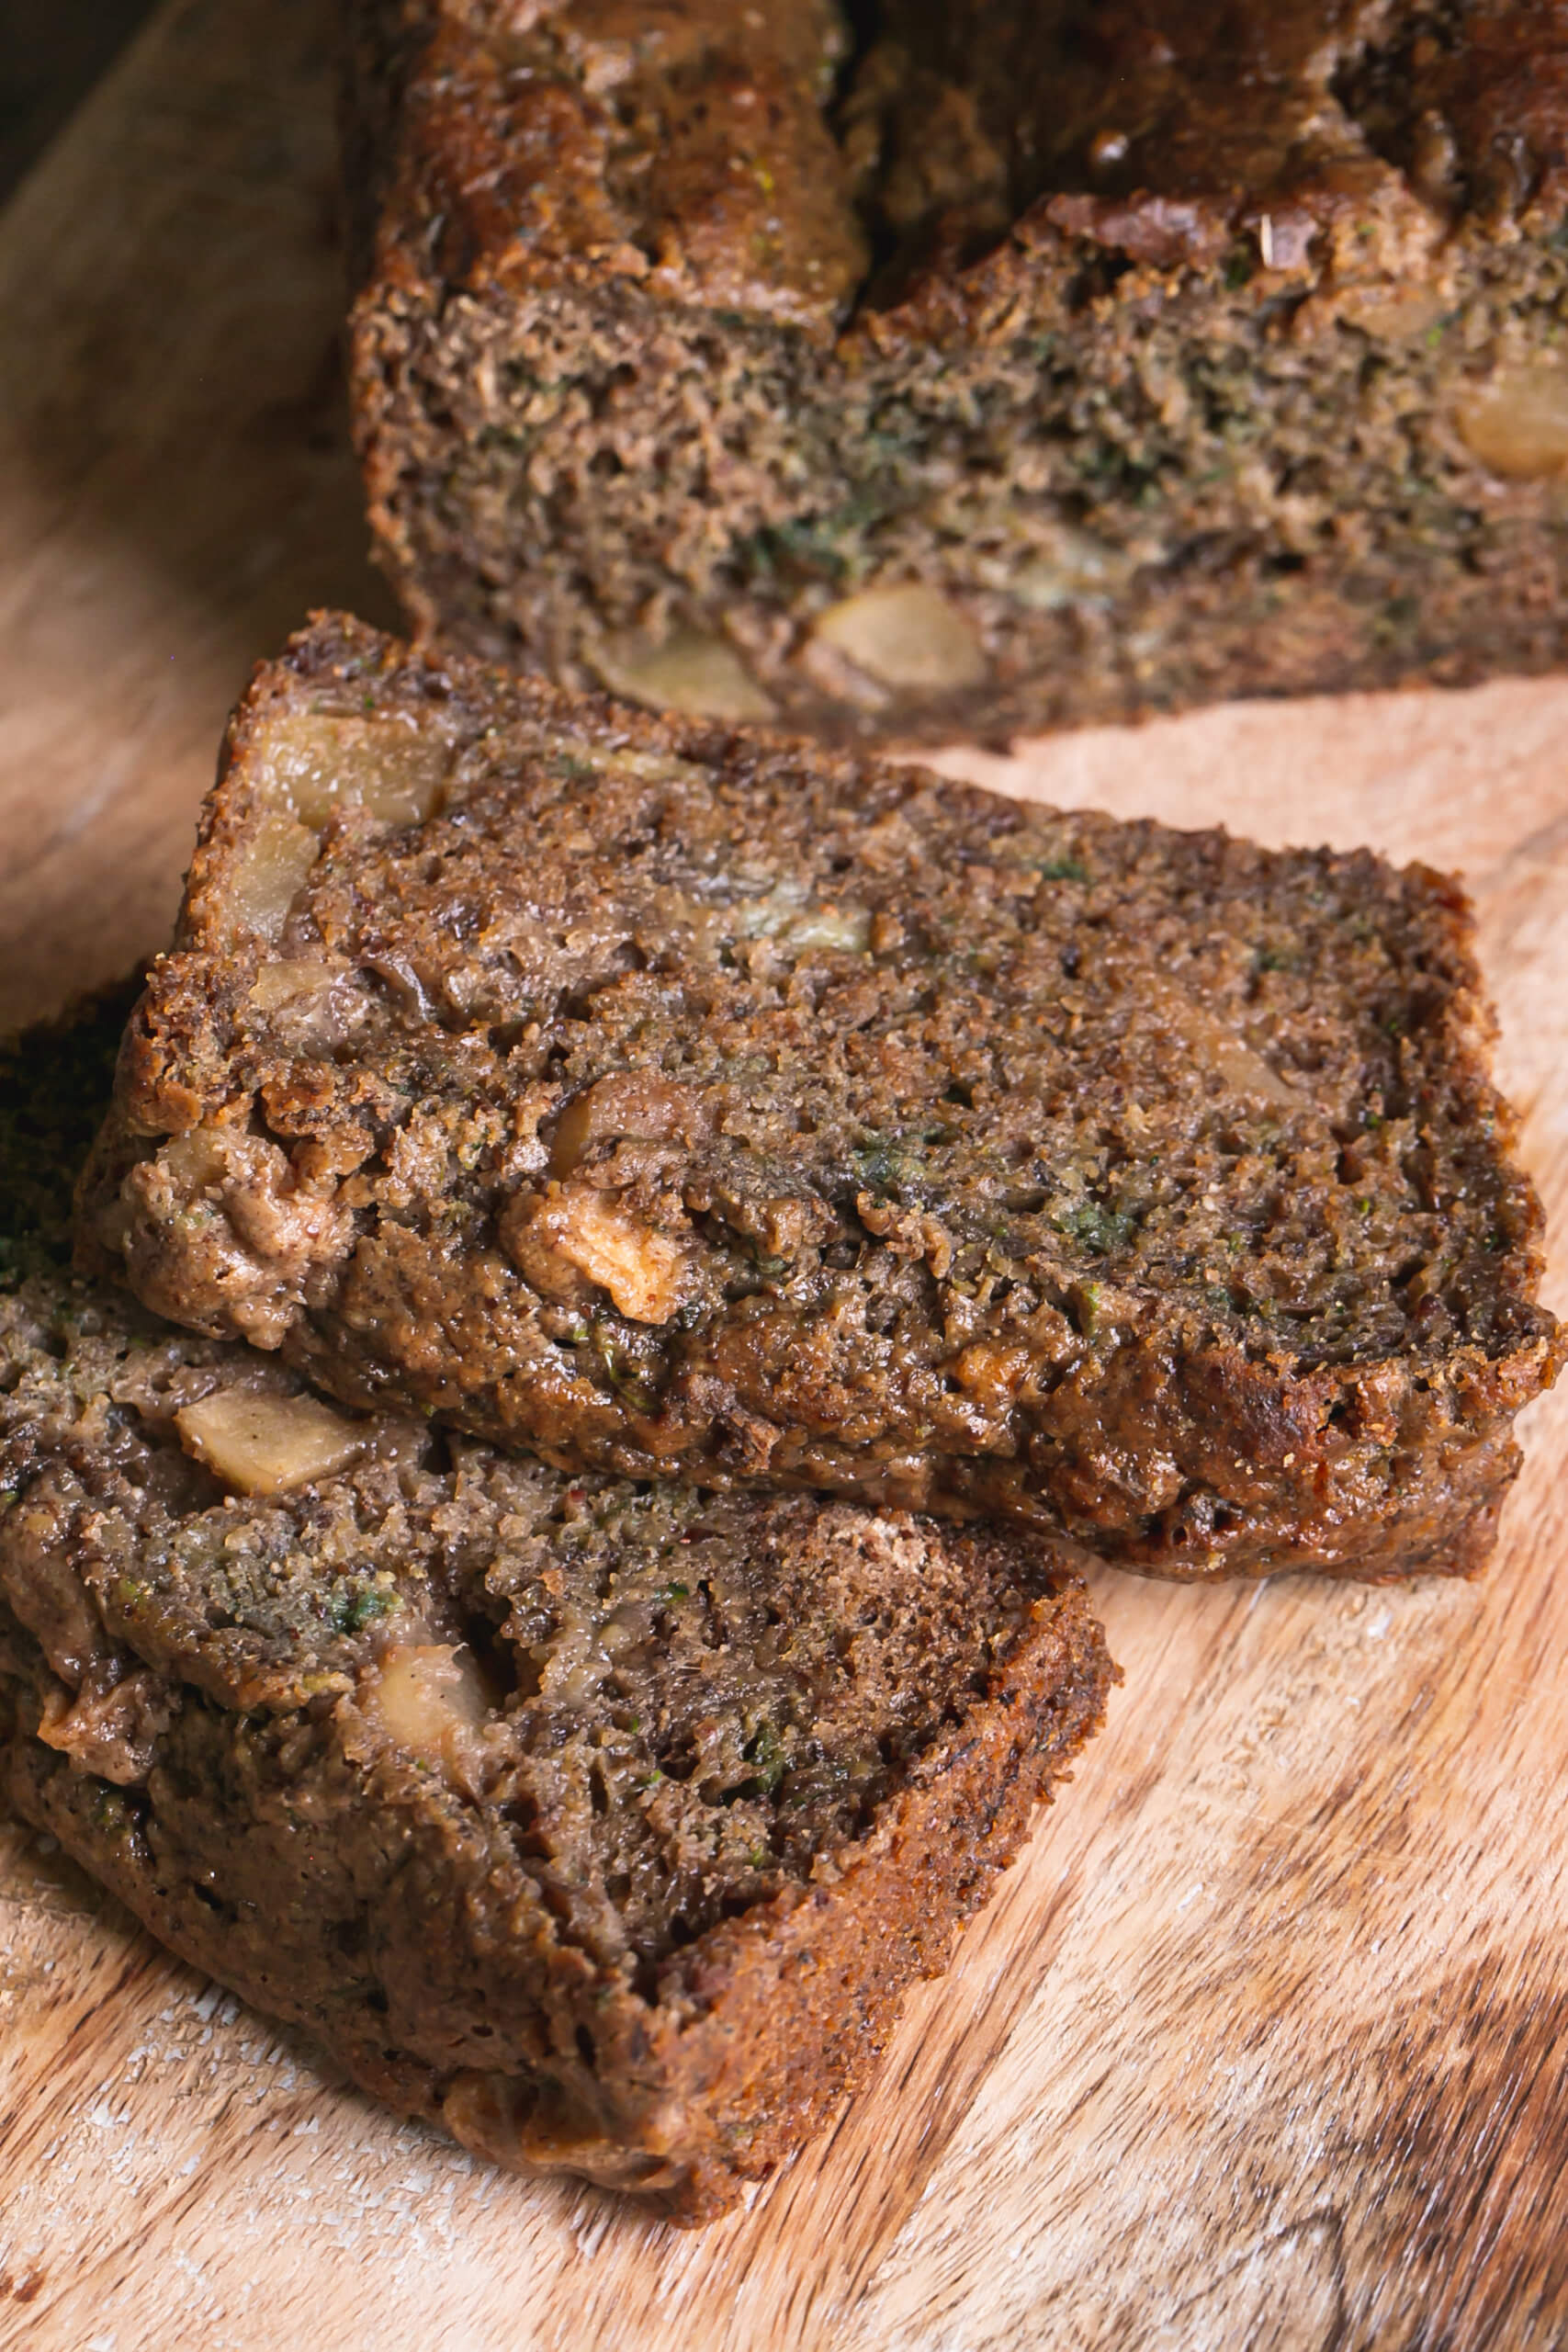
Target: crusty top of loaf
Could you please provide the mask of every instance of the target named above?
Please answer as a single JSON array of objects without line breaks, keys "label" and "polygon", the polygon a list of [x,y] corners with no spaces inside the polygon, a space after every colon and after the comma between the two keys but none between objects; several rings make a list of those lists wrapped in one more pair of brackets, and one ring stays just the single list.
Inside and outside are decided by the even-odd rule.
[{"label": "crusty top of loaf", "polygon": [[1041,299],[1096,254],[1156,274],[1197,264],[1337,295],[1438,273],[1454,232],[1540,228],[1561,216],[1567,187],[1568,36],[1553,0],[1426,6],[1405,0],[1300,0],[1262,9],[1228,0],[1055,0],[958,9],[937,0],[883,0],[852,49],[832,0],[667,0],[649,7],[605,0],[355,0],[357,83],[380,89],[378,271],[394,283],[639,285],[667,300],[833,333],[849,321],[874,340],[995,322],[1023,295]]},{"label": "crusty top of loaf", "polygon": [[827,111],[847,42],[833,0],[578,0],[575,6],[489,5],[489,0],[412,0],[402,8],[372,0],[357,8],[359,79],[378,106],[402,96],[392,154],[369,158],[367,171],[392,173],[385,260],[471,287],[522,277],[568,283],[633,282],[667,300],[735,309],[808,326],[834,319],[850,301],[868,260]]}]

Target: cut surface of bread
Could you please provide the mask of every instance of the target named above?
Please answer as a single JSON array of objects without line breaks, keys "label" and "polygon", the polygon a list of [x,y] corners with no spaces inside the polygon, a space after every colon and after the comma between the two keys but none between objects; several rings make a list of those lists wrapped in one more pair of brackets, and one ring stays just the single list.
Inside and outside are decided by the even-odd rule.
[{"label": "cut surface of bread", "polygon": [[986,737],[1240,694],[1297,692],[1557,666],[1562,661],[1568,385],[1557,338],[1564,294],[1568,34],[1551,0],[1014,0],[976,8],[923,0],[754,6],[748,0],[562,1],[522,12],[497,0],[351,0],[345,180],[357,251],[353,332],[355,413],[379,553],[412,623],[481,653],[692,711],[898,741]]},{"label": "cut surface of bread", "polygon": [[773,738],[644,715],[408,650],[356,624],[323,616],[257,678],[231,729],[172,953],[156,965],[122,1052],[115,1107],[85,1192],[84,1263],[119,1271],[157,1312],[280,1351],[349,1405],[411,1408],[571,1466],[711,1485],[797,1487],[1066,1532],[1124,1564],[1183,1577],[1307,1566],[1369,1575],[1478,1566],[1517,1461],[1512,1417],[1556,1373],[1557,1327],[1535,1303],[1540,1215],[1489,1071],[1491,1032],[1462,893],[1430,869],[1056,812]]},{"label": "cut surface of bread", "polygon": [[84,1143],[124,1006],[93,1024],[38,1035],[0,1061],[8,1111],[0,1154],[0,1787],[178,1951],[269,2012],[307,2026],[363,2086],[513,2167],[568,2171],[660,2197],[680,2219],[704,2220],[774,2166],[871,2067],[909,1980],[946,1965],[956,1928],[1020,1847],[1036,1806],[1100,1720],[1112,1671],[1083,1589],[1057,1550],[803,1497],[763,1500],[563,1474],[436,1433],[418,1417],[347,1414],[315,1398],[276,1357],[175,1330],[61,1265],[69,1172],[51,1154]]}]

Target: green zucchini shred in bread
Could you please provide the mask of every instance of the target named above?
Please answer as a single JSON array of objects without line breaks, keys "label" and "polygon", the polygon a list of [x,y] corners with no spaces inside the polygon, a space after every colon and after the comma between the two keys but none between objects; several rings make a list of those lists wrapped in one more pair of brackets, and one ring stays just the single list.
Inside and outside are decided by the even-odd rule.
[{"label": "green zucchini shred in bread", "polygon": [[1568,32],[1553,0],[871,0],[841,13],[826,0],[548,0],[524,12],[492,0],[348,0],[345,186],[355,232],[354,400],[377,544],[412,626],[491,657],[695,712],[897,741],[1009,733],[1243,694],[1325,690],[1558,667],[1564,658],[1568,375],[1560,354],[1568,268]]},{"label": "green zucchini shred in bread", "polygon": [[1489,1074],[1492,1031],[1459,888],[1429,869],[1055,811],[773,738],[648,715],[406,650],[357,624],[324,616],[254,679],[205,814],[177,938],[130,1025],[110,1118],[84,1196],[84,1264],[123,1273],[150,1306],[198,1330],[251,1338],[351,1405],[403,1407],[570,1466],[714,1485],[806,1488],[1066,1534],[1123,1565],[1184,1577],[1311,1566],[1369,1576],[1478,1567],[1518,1460],[1512,1418],[1556,1374],[1561,1336],[1538,1305],[1540,1213]]},{"label": "green zucchini shred in bread", "polygon": [[162,1326],[123,1295],[72,1278],[64,1263],[69,1180],[106,1095],[125,1001],[0,1054],[0,1798],[58,1839],[176,1951],[268,2011],[307,2026],[363,2086],[511,2166],[576,2173],[658,2197],[682,2221],[704,2221],[775,2165],[870,2068],[909,1979],[945,1966],[955,1929],[1026,1836],[1034,1808],[1100,1721],[1112,1671],[1081,1585],[1039,1548],[800,1497],[765,1501],[563,1476],[388,1413],[354,1418],[321,1404],[275,1358]]}]

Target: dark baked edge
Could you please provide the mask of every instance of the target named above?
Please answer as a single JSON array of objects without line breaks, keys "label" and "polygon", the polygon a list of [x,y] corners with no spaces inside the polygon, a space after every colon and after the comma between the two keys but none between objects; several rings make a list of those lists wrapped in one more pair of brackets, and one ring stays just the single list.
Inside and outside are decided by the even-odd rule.
[{"label": "dark baked edge", "polygon": [[[39,1701],[54,1682],[35,1645],[0,1604],[0,1726],[6,1798],[21,1816],[51,1835],[172,1950],[265,2012],[310,2029],[363,2088],[400,2110],[440,2124],[474,2151],[520,2173],[566,2171],[657,2196],[682,2223],[707,2222],[733,2203],[746,2182],[765,2177],[874,2066],[908,1986],[947,1967],[957,1928],[1011,1860],[1078,1747],[1100,1727],[1114,1669],[1082,1585],[1064,1579],[968,1713],[919,1764],[838,1878],[712,1928],[682,1957],[684,2025],[637,2003],[639,2014],[606,2017],[603,2030],[642,2050],[642,2084],[629,2086],[619,2118],[597,2130],[589,2108],[512,2073],[435,2065],[388,2042],[374,2008],[323,2010],[298,2003],[267,1962],[280,1928],[321,1903],[321,1886],[303,1874],[240,1939],[220,1893],[226,1872],[243,1871],[266,1834],[242,1802],[250,1725],[187,1689],[174,1690],[175,1726],[159,1740],[145,1799],[134,1803],[36,1737]],[[186,1719],[203,1731],[199,1753],[217,1771],[202,1800],[212,1843],[205,1884],[159,1864],[160,1802]],[[369,1772],[338,1753],[336,1764],[362,1776],[360,1793],[373,1812]]]}]

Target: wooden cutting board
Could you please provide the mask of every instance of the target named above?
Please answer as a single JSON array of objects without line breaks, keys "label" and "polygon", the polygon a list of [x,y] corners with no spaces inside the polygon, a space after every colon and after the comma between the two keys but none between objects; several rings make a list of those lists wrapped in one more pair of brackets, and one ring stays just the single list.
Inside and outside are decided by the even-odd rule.
[{"label": "wooden cutting board", "polygon": [[[700,2237],[678,2233],[595,2190],[506,2179],[349,2093],[309,2050],[174,1963],[36,1839],[0,1824],[0,2345],[51,2352],[167,2347],[735,2347],[735,2352],[985,2352],[998,2346],[1462,2352],[1568,2344],[1568,1614],[1563,1394],[1529,1417],[1529,1465],[1485,1583],[1369,1589],[1288,1578],[1263,1589],[1173,1589],[1105,1573],[1097,1590],[1126,1680],[1102,1737],[942,1982],[912,1998],[878,2086],[743,2212]],[[321,0],[171,0],[0,222],[0,1024],[49,1008],[160,944],[225,710],[248,669],[315,602],[386,609],[367,571],[337,381],[329,101]],[[1362,841],[1464,870],[1475,893],[1527,1152],[1561,1236],[1568,1176],[1568,682],[1221,712],[1052,741],[1010,763],[955,753],[946,764],[1011,791],[1248,830],[1272,841]]]}]

